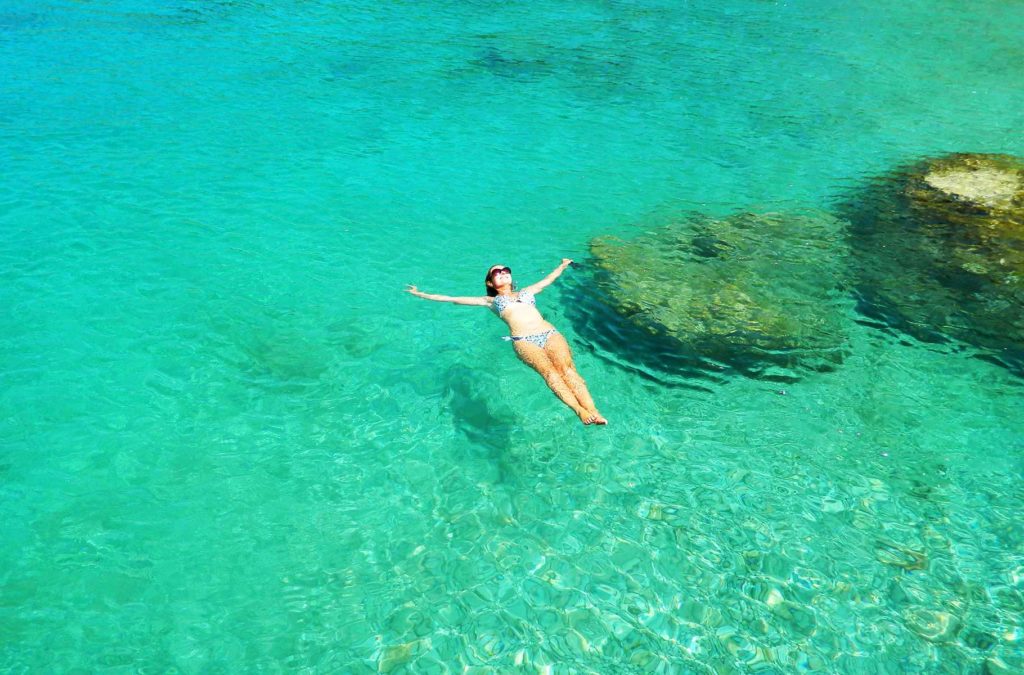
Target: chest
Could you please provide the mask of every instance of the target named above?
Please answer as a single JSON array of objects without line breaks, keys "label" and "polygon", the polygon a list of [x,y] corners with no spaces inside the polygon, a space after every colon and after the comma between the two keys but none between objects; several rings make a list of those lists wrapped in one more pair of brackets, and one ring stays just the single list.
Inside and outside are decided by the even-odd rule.
[{"label": "chest", "polygon": [[536,301],[532,293],[524,291],[514,295],[501,295],[495,296],[492,304],[492,308],[496,314],[500,315],[508,309],[512,307],[521,306],[528,306],[535,307]]}]

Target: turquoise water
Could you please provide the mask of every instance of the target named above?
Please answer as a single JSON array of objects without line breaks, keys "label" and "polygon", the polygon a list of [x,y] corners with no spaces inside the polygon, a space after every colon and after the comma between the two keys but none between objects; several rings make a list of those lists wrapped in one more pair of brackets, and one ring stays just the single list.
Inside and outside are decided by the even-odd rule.
[{"label": "turquoise water", "polygon": [[18,672],[464,672],[794,672],[1014,672],[1024,668],[1024,408],[1021,379],[962,346],[924,344],[863,322],[848,299],[849,348],[841,368],[783,384],[735,375],[662,377],[581,330],[572,303],[588,293],[589,266],[571,270],[539,298],[542,310],[567,336],[610,427],[582,428],[499,338],[504,327],[485,311],[423,302],[401,293],[408,282],[439,293],[476,294],[488,264],[506,262],[523,278],[539,278],[566,255],[585,262],[593,236],[634,234],[672,213],[829,209],[857,186],[900,163],[953,151],[1024,153],[1021,74],[1024,7],[1015,2],[660,2],[19,2],[0,2],[0,121],[0,452],[0,670]]}]

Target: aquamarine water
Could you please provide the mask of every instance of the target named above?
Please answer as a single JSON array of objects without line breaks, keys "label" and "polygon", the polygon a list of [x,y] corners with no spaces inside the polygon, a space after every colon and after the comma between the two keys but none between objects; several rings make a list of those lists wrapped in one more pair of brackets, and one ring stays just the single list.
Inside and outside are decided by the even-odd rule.
[{"label": "aquamarine water", "polygon": [[953,151],[1024,153],[1024,5],[1006,0],[874,2],[728,0],[720,2],[302,2],[1,0],[0,5],[0,304],[0,670],[7,672],[653,672],[1011,673],[1024,669],[1024,380],[963,346],[925,344],[863,322],[848,299],[849,349],[841,368],[783,384],[731,374],[661,377],[578,330],[572,304],[590,291],[586,263],[539,297],[544,314],[567,335],[610,427],[584,429],[499,339],[504,327],[485,311],[423,302],[401,293],[408,282],[439,293],[476,294],[489,264],[508,263],[523,278],[539,278],[566,256],[585,262],[593,236],[635,234],[670,213],[829,209],[852,189],[901,163]]}]

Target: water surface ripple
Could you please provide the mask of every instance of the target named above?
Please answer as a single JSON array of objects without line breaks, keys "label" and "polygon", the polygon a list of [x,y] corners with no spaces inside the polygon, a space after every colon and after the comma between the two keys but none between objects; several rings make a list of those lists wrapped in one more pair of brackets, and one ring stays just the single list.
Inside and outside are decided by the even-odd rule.
[{"label": "water surface ripple", "polygon": [[630,238],[676,213],[729,214],[831,209],[850,192],[897,165],[956,150],[1024,155],[1020,70],[1024,7],[1014,2],[635,2],[260,2],[8,0],[0,8],[5,75],[0,82],[0,339],[0,670],[7,672],[505,672],[516,667],[545,672],[1018,672],[1024,669],[1023,380],[966,345],[922,343],[864,319],[849,295],[835,299],[846,325],[841,366],[781,382],[682,357],[683,367],[663,369],[658,347],[609,328],[588,265],[570,271],[538,301],[566,337],[611,426],[582,429],[499,339],[504,327],[485,311],[421,302],[400,292],[407,282],[439,293],[476,294],[487,266],[501,261],[525,281],[539,278],[566,256],[586,261],[595,236]]}]

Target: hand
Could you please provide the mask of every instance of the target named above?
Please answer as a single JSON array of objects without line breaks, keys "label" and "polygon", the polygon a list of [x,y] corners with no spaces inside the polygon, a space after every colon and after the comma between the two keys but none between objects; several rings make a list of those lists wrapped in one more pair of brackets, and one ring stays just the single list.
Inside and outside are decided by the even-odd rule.
[{"label": "hand", "polygon": [[561,262],[562,267],[568,267],[573,264],[573,259],[563,258]]},{"label": "hand", "polygon": [[418,295],[420,292],[416,286],[411,284],[409,284],[405,290],[409,293],[414,295]]}]

